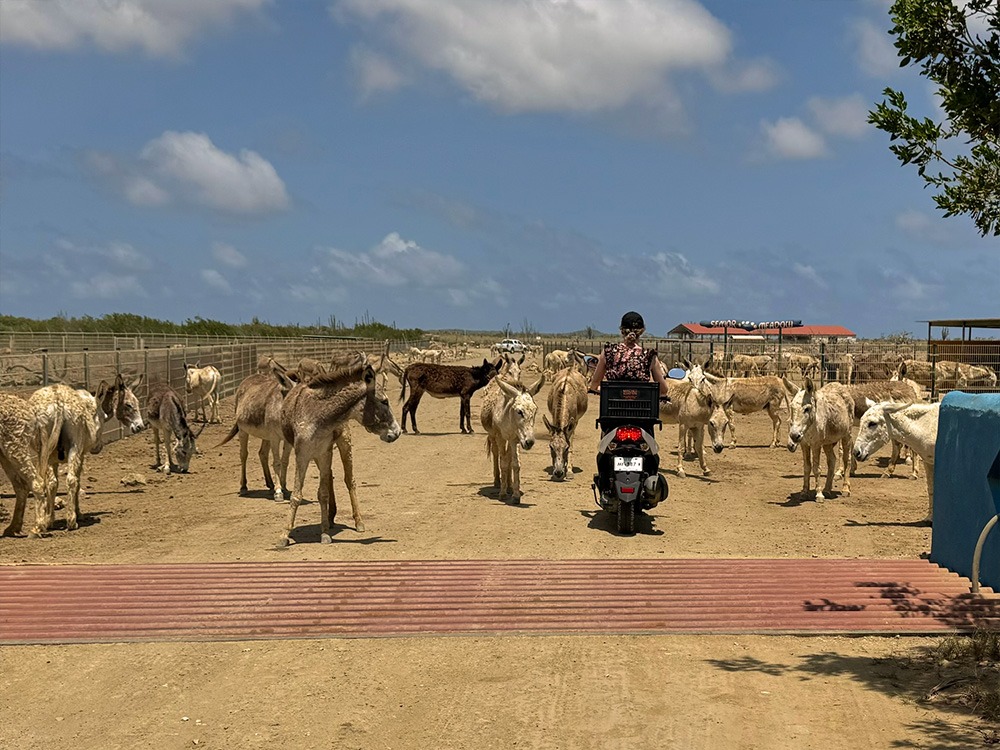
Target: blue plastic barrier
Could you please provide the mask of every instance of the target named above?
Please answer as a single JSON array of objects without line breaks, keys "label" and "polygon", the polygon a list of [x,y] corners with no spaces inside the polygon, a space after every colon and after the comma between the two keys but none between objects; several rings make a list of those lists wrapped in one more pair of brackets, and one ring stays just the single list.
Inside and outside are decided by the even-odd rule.
[{"label": "blue plastic barrier", "polygon": [[[984,527],[1000,510],[1000,394],[971,394],[953,391],[942,400],[935,450],[933,528],[930,560],[971,579],[973,556],[977,542]],[[1000,526],[996,526],[987,538],[982,551],[979,575],[982,584],[1000,592]]]}]

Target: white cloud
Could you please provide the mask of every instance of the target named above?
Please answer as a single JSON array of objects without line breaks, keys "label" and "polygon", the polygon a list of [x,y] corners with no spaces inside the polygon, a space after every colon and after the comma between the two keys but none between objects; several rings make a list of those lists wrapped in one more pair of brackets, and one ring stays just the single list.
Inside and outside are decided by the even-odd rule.
[{"label": "white cloud", "polygon": [[388,58],[364,47],[355,47],[351,53],[351,62],[358,84],[363,96],[367,97],[382,92],[390,92],[398,89],[404,84],[405,78],[393,63]]},{"label": "white cloud", "polygon": [[185,45],[205,27],[228,25],[239,15],[258,11],[272,0],[3,0],[0,4],[0,42],[53,50],[70,50],[90,44],[106,52],[122,52],[136,48],[153,57],[177,57]]},{"label": "white cloud", "polygon": [[[731,32],[696,0],[560,0],[556,2],[502,2],[486,0],[339,0],[333,7],[333,16],[346,22],[358,20],[399,57],[427,70],[443,73],[478,100],[504,111],[593,112],[613,110],[631,104],[659,100],[655,110],[673,118],[682,107],[679,96],[666,80],[671,74],[685,70],[700,70],[711,76],[725,67],[737,71],[728,83],[739,90],[754,90],[771,85],[773,76],[768,62],[756,61],[740,66],[731,62]],[[383,67],[373,81],[396,85],[391,68]],[[369,66],[361,70],[372,77]]]},{"label": "white cloud", "polygon": [[100,273],[87,279],[79,279],[70,283],[70,291],[76,298],[91,299],[117,299],[130,296],[145,296],[146,292],[137,278],[132,275],[118,275],[107,273]]},{"label": "white cloud", "polygon": [[950,223],[941,215],[931,215],[915,210],[907,210],[895,216],[895,226],[908,238],[922,242],[930,242],[937,245],[945,245],[954,244],[960,240],[960,235],[955,232],[960,225]]},{"label": "white cloud", "polygon": [[75,267],[102,267],[107,270],[134,271],[138,272],[151,270],[152,261],[144,254],[128,243],[120,242],[113,242],[106,246],[81,246],[66,238],[59,238],[54,243],[57,249],[74,256],[69,263],[64,259],[50,256],[50,263],[54,269],[60,269],[62,275],[79,276],[79,271],[69,270]]},{"label": "white cloud", "polygon": [[859,93],[842,98],[831,98],[813,97],[807,103],[807,107],[812,115],[817,126],[826,133],[830,135],[857,138],[869,133],[872,127],[867,123],[868,111],[870,106]]},{"label": "white cloud", "polygon": [[148,172],[148,179],[162,190],[169,191],[175,200],[203,204],[222,211],[241,214],[268,213],[288,208],[289,200],[284,183],[270,163],[254,151],[243,149],[235,156],[221,150],[204,133],[166,131],[158,138],[147,143],[140,153],[140,169]]},{"label": "white cloud", "polygon": [[214,269],[201,269],[201,277],[204,283],[209,286],[228,295],[232,294],[232,287],[224,276],[218,271]]},{"label": "white cloud", "polygon": [[821,134],[814,131],[799,118],[780,118],[773,123],[765,121],[761,123],[761,129],[765,139],[765,147],[768,154],[773,157],[783,159],[815,159],[827,155],[826,143]]},{"label": "white cloud", "polygon": [[710,73],[710,78],[716,89],[725,92],[755,92],[768,90],[774,87],[782,77],[781,71],[773,61],[766,59],[759,59],[750,61],[723,66]]},{"label": "white cloud", "polygon": [[862,71],[875,78],[884,78],[896,74],[899,70],[900,59],[897,51],[893,45],[894,37],[888,33],[888,16],[886,16],[885,26],[881,26],[867,19],[860,19],[855,22],[852,31],[853,39],[856,47],[857,61]]},{"label": "white cloud", "polygon": [[795,262],[792,267],[793,272],[798,276],[809,281],[822,288],[828,288],[828,283],[824,280],[813,266]]},{"label": "white cloud", "polygon": [[350,280],[370,283],[379,286],[401,287],[407,284],[428,288],[464,287],[465,267],[453,257],[423,248],[413,241],[404,240],[398,233],[392,232],[368,252],[354,253],[332,248],[327,249],[329,258],[328,265],[337,275]]},{"label": "white cloud", "polygon": [[212,256],[219,262],[234,268],[241,268],[247,265],[247,261],[246,257],[231,245],[220,242],[215,242],[212,247]]},{"label": "white cloud", "polygon": [[150,180],[140,176],[134,176],[126,179],[124,186],[125,197],[133,204],[143,206],[159,206],[167,204],[170,200],[169,194]]},{"label": "white cloud", "polygon": [[683,254],[671,252],[661,252],[651,256],[656,272],[655,289],[661,294],[669,297],[679,293],[687,295],[706,295],[713,296],[718,294],[720,288],[717,281],[704,272],[692,266],[688,260]]},{"label": "white cloud", "polygon": [[937,285],[923,282],[911,273],[892,268],[883,268],[881,272],[887,293],[900,304],[910,307],[918,307],[922,308],[929,302],[937,303],[938,294],[940,290]]}]

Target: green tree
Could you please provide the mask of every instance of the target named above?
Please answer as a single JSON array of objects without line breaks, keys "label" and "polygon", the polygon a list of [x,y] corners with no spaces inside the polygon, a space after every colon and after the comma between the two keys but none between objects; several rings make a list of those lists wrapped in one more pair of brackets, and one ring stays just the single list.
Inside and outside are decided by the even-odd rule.
[{"label": "green tree", "polygon": [[886,98],[869,113],[869,122],[890,135],[891,149],[902,164],[915,164],[925,183],[938,189],[933,198],[946,217],[968,214],[982,235],[1000,235],[1000,23],[997,0],[895,0],[889,12],[895,26],[891,30],[901,61],[900,66],[918,65],[923,76],[936,85],[946,119],[942,124],[928,118],[919,119],[907,113],[907,102],[903,92],[887,87],[883,93]]}]

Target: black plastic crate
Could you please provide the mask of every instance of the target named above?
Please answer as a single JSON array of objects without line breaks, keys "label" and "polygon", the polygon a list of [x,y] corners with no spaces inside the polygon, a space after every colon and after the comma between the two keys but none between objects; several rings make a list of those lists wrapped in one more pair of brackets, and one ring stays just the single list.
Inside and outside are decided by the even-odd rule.
[{"label": "black plastic crate", "polygon": [[600,387],[600,418],[655,420],[659,419],[659,384],[651,382],[631,381],[603,381]]}]

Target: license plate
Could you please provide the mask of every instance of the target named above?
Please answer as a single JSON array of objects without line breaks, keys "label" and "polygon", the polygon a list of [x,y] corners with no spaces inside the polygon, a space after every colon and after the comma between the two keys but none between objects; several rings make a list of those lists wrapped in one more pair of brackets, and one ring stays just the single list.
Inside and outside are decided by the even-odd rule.
[{"label": "license plate", "polygon": [[642,466],[643,460],[641,456],[631,457],[625,457],[615,456],[613,462],[614,471],[639,472],[642,470]]}]

